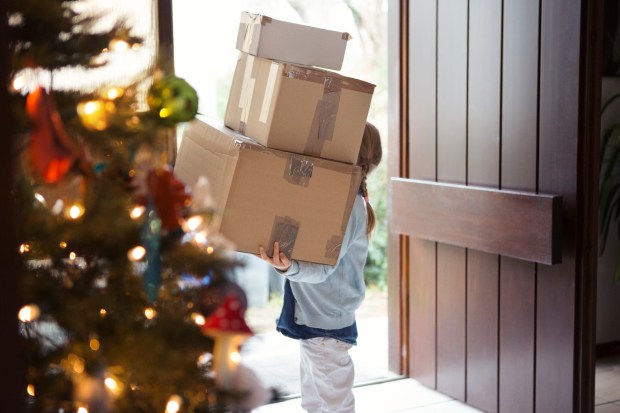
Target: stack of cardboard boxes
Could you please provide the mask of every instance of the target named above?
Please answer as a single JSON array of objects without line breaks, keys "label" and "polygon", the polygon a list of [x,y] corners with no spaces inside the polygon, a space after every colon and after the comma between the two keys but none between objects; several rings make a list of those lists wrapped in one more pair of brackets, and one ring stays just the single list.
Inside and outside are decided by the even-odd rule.
[{"label": "stack of cardboard boxes", "polygon": [[244,12],[241,17],[237,47],[240,52],[230,92],[224,125],[211,119],[199,117],[185,130],[175,166],[176,175],[192,188],[202,176],[209,180],[217,214],[214,228],[234,243],[238,251],[256,253],[259,245],[264,245],[271,256],[274,241],[279,241],[281,248],[288,256],[298,260],[335,265],[361,178],[360,168],[355,166],[375,85],[318,68],[340,69],[349,34],[285,22]]}]

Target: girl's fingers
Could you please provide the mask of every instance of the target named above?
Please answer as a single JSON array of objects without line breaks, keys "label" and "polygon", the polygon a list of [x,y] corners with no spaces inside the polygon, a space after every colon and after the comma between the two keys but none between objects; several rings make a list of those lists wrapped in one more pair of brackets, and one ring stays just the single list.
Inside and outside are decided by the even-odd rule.
[{"label": "girl's fingers", "polygon": [[274,243],[273,252],[273,256],[274,262],[276,262],[280,261],[280,255],[279,244],[276,240]]}]

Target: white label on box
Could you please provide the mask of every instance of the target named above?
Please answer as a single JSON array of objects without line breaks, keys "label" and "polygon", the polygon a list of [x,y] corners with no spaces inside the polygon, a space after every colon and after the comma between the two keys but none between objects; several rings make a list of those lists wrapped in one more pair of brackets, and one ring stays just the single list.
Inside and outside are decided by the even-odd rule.
[{"label": "white label on box", "polygon": [[267,123],[268,119],[269,112],[274,94],[275,84],[280,71],[280,66],[277,62],[272,62],[270,69],[265,91],[264,97],[259,118],[259,121],[263,123]]}]

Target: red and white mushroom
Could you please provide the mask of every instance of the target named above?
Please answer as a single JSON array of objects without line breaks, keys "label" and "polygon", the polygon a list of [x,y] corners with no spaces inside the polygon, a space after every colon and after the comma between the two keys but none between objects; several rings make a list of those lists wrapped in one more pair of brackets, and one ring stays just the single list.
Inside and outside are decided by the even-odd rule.
[{"label": "red and white mushroom", "polygon": [[222,388],[231,388],[232,384],[231,381],[237,369],[240,360],[238,352],[240,345],[253,334],[252,330],[249,328],[244,319],[245,309],[239,297],[233,294],[229,294],[224,299],[221,305],[205,320],[205,324],[202,327],[202,332],[207,335],[214,338],[213,360],[214,366],[216,384]]}]

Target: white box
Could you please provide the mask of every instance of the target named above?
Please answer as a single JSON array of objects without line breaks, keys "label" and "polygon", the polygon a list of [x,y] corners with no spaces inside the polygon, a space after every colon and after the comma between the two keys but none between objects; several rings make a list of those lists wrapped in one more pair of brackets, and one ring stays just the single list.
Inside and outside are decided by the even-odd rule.
[{"label": "white box", "polygon": [[256,56],[290,63],[322,67],[337,70],[341,70],[347,43],[351,37],[348,33],[329,30],[277,20],[267,16],[243,12],[241,16],[236,48],[241,51]]}]

